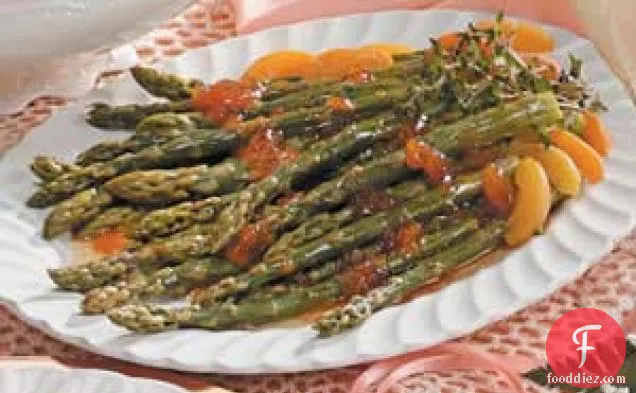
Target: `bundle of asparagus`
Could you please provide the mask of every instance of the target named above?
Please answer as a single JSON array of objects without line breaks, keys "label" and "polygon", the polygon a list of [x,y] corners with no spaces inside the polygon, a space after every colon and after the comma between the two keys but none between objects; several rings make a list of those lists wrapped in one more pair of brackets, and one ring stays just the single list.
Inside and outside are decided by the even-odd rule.
[{"label": "bundle of asparagus", "polygon": [[[259,325],[299,315],[313,307],[337,306],[314,323],[320,336],[329,336],[357,325],[381,308],[405,298],[424,284],[437,280],[455,267],[470,262],[504,243],[515,244],[539,230],[555,200],[553,193],[575,195],[580,184],[571,179],[591,166],[580,164],[581,155],[568,150],[585,143],[559,126],[584,135],[589,129],[579,113],[593,106],[575,60],[571,70],[551,77],[543,63],[524,62],[496,23],[458,33],[451,42],[432,40],[431,49],[395,56],[391,67],[365,73],[365,78],[319,81],[292,78],[267,80],[254,86],[241,81],[222,81],[212,86],[145,68],[132,69],[133,78],[150,94],[165,100],[149,105],[110,106],[96,103],[88,114],[88,123],[107,129],[124,128],[135,130],[126,140],[103,142],[81,153],[74,163],[65,163],[50,157],[38,156],[31,167],[42,183],[28,203],[32,207],[54,206],[45,223],[44,235],[48,238],[70,231],[85,239],[113,229],[133,240],[122,252],[84,264],[50,270],[50,277],[63,289],[84,292],[83,311],[90,314],[107,313],[114,322],[143,333],[181,327],[200,327],[214,330]],[[191,304],[182,308],[157,307],[153,301],[187,296]]]}]

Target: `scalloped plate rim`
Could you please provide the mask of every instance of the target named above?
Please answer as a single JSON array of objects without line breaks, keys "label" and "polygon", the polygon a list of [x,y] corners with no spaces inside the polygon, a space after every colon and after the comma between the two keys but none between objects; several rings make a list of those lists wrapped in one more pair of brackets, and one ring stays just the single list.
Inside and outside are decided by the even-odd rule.
[{"label": "scalloped plate rim", "polygon": [[[186,390],[176,385],[160,380],[142,377],[135,377],[108,370],[95,368],[71,368],[67,367],[62,364],[50,363],[32,362],[28,360],[0,360],[0,370],[13,370],[28,373],[48,372],[71,377],[83,375],[88,378],[101,378],[107,381],[120,381],[126,385],[125,388],[135,388],[134,393],[151,393],[155,390],[160,388],[163,393],[186,393]],[[21,378],[15,373],[11,373],[10,377],[15,378]],[[80,389],[75,389],[69,393],[80,393]],[[38,389],[42,388],[41,384]]]}]

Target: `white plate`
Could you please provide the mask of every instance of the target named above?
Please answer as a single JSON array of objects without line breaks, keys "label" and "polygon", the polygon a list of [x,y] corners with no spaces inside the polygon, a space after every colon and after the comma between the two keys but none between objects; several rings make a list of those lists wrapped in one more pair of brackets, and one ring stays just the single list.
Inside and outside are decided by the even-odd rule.
[{"label": "white plate", "polygon": [[167,383],[148,379],[134,378],[108,371],[85,369],[68,369],[56,366],[40,365],[17,362],[0,362],[0,392],[5,393],[186,393],[183,389]]},{"label": "white plate", "polygon": [[[0,207],[0,297],[9,302],[25,320],[64,340],[103,354],[147,365],[198,372],[253,373],[307,370],[338,367],[381,358],[436,344],[472,331],[537,301],[580,274],[592,263],[610,251],[614,242],[632,229],[636,203],[636,118],[634,109],[623,88],[589,42],[561,29],[547,27],[556,39],[559,50],[554,55],[564,63],[570,50],[583,59],[588,76],[611,109],[603,118],[615,141],[615,147],[605,164],[607,176],[601,184],[586,187],[583,196],[567,203],[551,223],[546,233],[511,254],[502,262],[437,292],[380,312],[358,329],[330,339],[317,339],[309,327],[244,331],[209,332],[200,330],[188,330],[143,336],[130,334],[111,324],[103,317],[78,315],[80,295],[55,291],[44,269],[68,263],[65,242],[46,243],[38,236],[44,212],[25,209],[22,203],[33,190],[33,178],[26,167],[35,153],[46,153],[68,158],[97,141],[115,135],[90,128],[82,120],[86,104],[98,100],[116,103],[143,102],[150,99],[129,78],[92,93],[74,105],[60,112],[28,137],[0,163],[1,196],[8,200]],[[429,36],[463,27],[469,21],[486,16],[482,14],[436,10],[365,14],[311,22],[271,30],[197,50],[162,65],[167,70],[208,80],[237,76],[250,61],[273,50],[291,48],[315,51],[336,47],[350,47],[376,41],[399,42],[419,47],[425,46]]]}]

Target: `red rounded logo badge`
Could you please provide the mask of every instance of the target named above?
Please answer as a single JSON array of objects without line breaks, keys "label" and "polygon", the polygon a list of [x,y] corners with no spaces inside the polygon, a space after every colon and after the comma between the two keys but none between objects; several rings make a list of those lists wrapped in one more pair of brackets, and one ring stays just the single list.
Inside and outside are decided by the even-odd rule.
[{"label": "red rounded logo badge", "polygon": [[[626,342],[623,330],[617,322],[605,312],[591,308],[581,308],[566,313],[558,319],[549,331],[546,346],[546,351],[549,364],[558,382],[581,388],[597,387],[608,382],[617,375],[624,362],[626,353]],[[556,382],[554,378],[548,382]]]}]

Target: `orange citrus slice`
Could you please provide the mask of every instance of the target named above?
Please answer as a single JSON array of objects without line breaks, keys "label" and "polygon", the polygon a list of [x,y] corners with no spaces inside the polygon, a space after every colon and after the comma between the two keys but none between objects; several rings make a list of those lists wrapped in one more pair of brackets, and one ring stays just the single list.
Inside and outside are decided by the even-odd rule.
[{"label": "orange citrus slice", "polygon": [[415,49],[407,45],[394,43],[374,43],[361,47],[361,49],[368,49],[384,51],[390,55],[410,53],[415,51]]},{"label": "orange citrus slice", "polygon": [[339,79],[354,75],[361,72],[370,71],[387,68],[393,64],[392,56],[386,51],[372,48],[346,49],[332,49],[324,52],[317,56],[318,73],[318,77],[322,79]]},{"label": "orange citrus slice", "polygon": [[605,157],[608,155],[612,145],[612,141],[608,131],[597,114],[589,111],[583,112],[585,120],[585,126],[582,135],[583,139],[602,156]]},{"label": "orange citrus slice", "polygon": [[242,76],[242,79],[249,82],[258,82],[275,79],[291,77],[299,77],[303,78],[315,74],[317,60],[315,56],[306,52],[291,50],[284,50],[271,53],[261,57],[252,63]]},{"label": "orange citrus slice", "polygon": [[511,45],[514,50],[521,52],[526,52],[539,53],[550,52],[554,50],[555,44],[553,37],[544,29],[540,26],[536,24],[525,22],[519,22],[516,27],[514,35],[512,39]]},{"label": "orange citrus slice", "polygon": [[441,35],[438,39],[439,45],[444,49],[448,51],[455,50],[460,42],[460,37],[459,33],[455,32],[450,32]]},{"label": "orange citrus slice", "polygon": [[548,177],[542,165],[534,159],[529,157],[521,159],[514,172],[514,182],[517,189],[512,212],[508,220],[508,226],[504,235],[507,245],[516,246],[530,239],[536,232],[541,230],[548,216],[551,204],[550,187]]},{"label": "orange citrus slice", "polygon": [[570,156],[578,168],[585,179],[591,183],[596,183],[602,180],[604,175],[604,170],[601,156],[589,145],[577,136],[563,129],[557,129],[550,133],[550,139],[552,143]]}]

